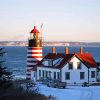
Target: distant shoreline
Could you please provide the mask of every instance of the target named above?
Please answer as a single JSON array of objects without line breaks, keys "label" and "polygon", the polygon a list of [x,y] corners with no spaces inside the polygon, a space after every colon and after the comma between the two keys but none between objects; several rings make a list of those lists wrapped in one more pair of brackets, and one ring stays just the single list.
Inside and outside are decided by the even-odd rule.
[{"label": "distant shoreline", "polygon": [[[100,47],[100,42],[90,42],[92,43],[88,42],[43,42],[43,46],[70,46],[74,47],[75,46],[88,47]],[[0,44],[0,46],[28,46],[28,42],[26,41],[1,41]]]}]

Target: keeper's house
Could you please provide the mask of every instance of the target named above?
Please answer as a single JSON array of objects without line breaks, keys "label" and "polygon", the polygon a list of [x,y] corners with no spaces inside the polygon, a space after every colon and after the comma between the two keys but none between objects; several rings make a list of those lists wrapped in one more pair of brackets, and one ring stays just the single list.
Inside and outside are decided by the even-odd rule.
[{"label": "keeper's house", "polygon": [[97,80],[97,69],[98,65],[97,64],[90,53],[86,53],[82,51],[84,50],[81,48],[79,53],[68,53],[68,48],[65,48],[65,53],[56,53],[56,48],[53,48],[52,51],[53,52],[48,54],[42,59],[43,60],[39,62],[36,67],[34,67],[32,72],[31,73],[31,79],[35,81],[38,80],[42,79],[40,78],[44,78],[48,77],[56,80],[60,80],[62,82],[67,82],[69,84],[81,84],[85,82],[89,83],[92,82],[96,82]]}]

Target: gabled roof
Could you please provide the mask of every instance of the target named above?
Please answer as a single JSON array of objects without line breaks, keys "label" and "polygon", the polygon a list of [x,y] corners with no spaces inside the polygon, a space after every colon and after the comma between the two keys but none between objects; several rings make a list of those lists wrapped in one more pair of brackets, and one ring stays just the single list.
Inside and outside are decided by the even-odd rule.
[{"label": "gabled roof", "polygon": [[97,64],[94,59],[90,53],[86,53],[80,54],[81,53],[75,55],[86,65],[86,66],[91,68],[98,67]]},{"label": "gabled roof", "polygon": [[84,64],[89,68],[94,68],[98,67],[95,61],[90,53],[81,53],[83,54],[78,53],[68,54],[60,53],[56,54],[50,53],[46,55],[42,60],[43,61],[41,61],[36,65],[39,66],[45,66],[41,63],[45,60],[49,60],[50,59],[54,61],[55,60],[61,58],[63,58],[60,63],[55,66],[56,65],[50,66],[46,66],[48,67],[57,68],[61,68],[66,64],[75,56]]},{"label": "gabled roof", "polygon": [[57,68],[61,68],[74,56],[74,54],[65,54],[63,59],[60,63],[60,64],[55,67]]},{"label": "gabled roof", "polygon": [[52,59],[52,60],[60,58],[64,56],[64,54],[59,53],[61,54],[57,53],[59,54],[54,53],[56,54],[50,53],[46,55],[43,59]]}]

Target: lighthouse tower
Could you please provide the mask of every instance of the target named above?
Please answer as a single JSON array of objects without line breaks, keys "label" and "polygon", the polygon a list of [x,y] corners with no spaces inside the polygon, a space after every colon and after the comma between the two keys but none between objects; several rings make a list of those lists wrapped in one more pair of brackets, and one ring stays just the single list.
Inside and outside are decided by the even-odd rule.
[{"label": "lighthouse tower", "polygon": [[28,42],[27,58],[27,62],[26,73],[26,78],[27,80],[31,80],[31,70],[35,68],[33,67],[36,67],[36,64],[40,61],[42,60],[42,36],[39,35],[41,35],[37,29],[36,30],[36,26],[35,25],[33,30],[31,30],[30,35]]}]

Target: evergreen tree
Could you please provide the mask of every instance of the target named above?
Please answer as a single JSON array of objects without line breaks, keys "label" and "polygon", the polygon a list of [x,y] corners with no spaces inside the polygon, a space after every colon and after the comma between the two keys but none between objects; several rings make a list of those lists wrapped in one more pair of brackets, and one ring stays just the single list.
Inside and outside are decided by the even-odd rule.
[{"label": "evergreen tree", "polygon": [[3,63],[6,62],[2,59],[5,53],[4,50],[4,48],[1,48],[0,51],[0,59],[1,57],[0,62],[0,100],[23,100],[21,99],[26,100],[53,100],[52,97],[47,97],[43,95],[38,93],[34,90],[32,91],[26,90],[21,87],[17,87],[16,85],[16,88],[13,84],[15,83],[12,84],[12,73],[8,71],[6,67],[5,68]]},{"label": "evergreen tree", "polygon": [[3,59],[5,52],[4,48],[0,48],[0,93],[2,93],[11,85],[12,73],[8,71],[6,67],[4,67],[4,63],[5,61]]}]

